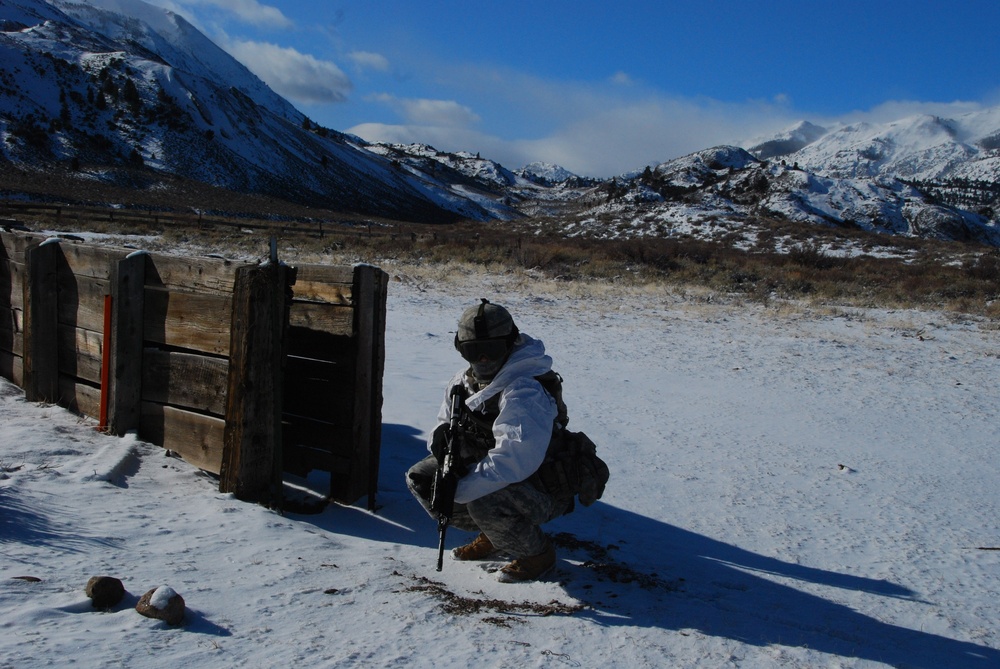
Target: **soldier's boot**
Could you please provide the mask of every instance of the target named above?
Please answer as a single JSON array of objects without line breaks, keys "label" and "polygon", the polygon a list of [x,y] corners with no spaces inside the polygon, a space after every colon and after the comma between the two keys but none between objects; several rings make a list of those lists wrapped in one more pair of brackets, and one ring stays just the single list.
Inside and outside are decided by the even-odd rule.
[{"label": "soldier's boot", "polygon": [[545,551],[533,556],[516,559],[506,565],[497,573],[497,577],[500,582],[507,583],[520,582],[536,580],[555,566],[556,557],[553,545],[549,542]]},{"label": "soldier's boot", "polygon": [[468,544],[453,549],[452,554],[454,559],[463,561],[476,560],[483,560],[493,554],[497,550],[489,538],[484,533],[480,533],[473,541]]}]

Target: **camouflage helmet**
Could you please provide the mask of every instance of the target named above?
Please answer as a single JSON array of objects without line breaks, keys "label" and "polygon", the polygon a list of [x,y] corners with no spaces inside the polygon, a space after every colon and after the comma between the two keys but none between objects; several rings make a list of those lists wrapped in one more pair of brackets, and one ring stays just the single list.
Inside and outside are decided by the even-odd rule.
[{"label": "camouflage helmet", "polygon": [[491,303],[485,298],[481,298],[481,303],[465,310],[458,321],[457,341],[464,342],[476,339],[486,339],[509,336],[517,330],[511,315],[504,307]]},{"label": "camouflage helmet", "polygon": [[456,348],[465,360],[471,363],[475,376],[480,379],[490,379],[502,367],[513,348],[519,332],[509,312],[502,306],[491,303],[483,297],[480,304],[469,308],[464,311],[459,321],[454,343]]}]

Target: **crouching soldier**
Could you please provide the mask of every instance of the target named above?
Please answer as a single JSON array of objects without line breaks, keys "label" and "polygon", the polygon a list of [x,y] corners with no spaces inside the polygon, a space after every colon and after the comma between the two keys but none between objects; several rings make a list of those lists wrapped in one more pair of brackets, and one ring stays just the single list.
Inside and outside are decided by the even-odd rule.
[{"label": "crouching soldier", "polygon": [[[429,441],[430,455],[409,468],[406,485],[429,513],[441,520],[442,509],[434,503],[436,477],[440,484],[441,465],[447,456],[457,484],[453,485],[453,504],[447,504],[448,522],[465,531],[480,532],[471,543],[452,550],[455,560],[484,560],[498,553],[514,558],[496,574],[502,583],[535,580],[555,566],[555,548],[539,526],[572,510],[574,491],[544,485],[538,471],[546,459],[553,436],[561,431],[560,416],[566,412],[559,392],[548,391],[542,382],[559,379],[541,341],[519,332],[508,310],[484,299],[481,304],[466,309],[459,321],[454,347],[470,365],[453,377],[438,415],[438,425]],[[455,433],[458,423],[462,425],[460,440]]]}]

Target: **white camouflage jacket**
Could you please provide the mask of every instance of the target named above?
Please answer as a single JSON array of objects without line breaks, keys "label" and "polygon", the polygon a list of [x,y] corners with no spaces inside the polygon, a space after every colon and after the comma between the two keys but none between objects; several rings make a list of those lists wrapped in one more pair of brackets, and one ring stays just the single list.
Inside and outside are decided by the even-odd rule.
[{"label": "white camouflage jacket", "polygon": [[535,378],[551,369],[553,360],[547,355],[542,342],[522,333],[518,338],[510,357],[490,384],[476,393],[465,370],[456,374],[448,385],[438,417],[438,425],[449,423],[451,417],[450,390],[456,383],[462,383],[470,394],[465,404],[471,412],[480,409],[487,400],[499,394],[499,415],[493,425],[495,445],[482,460],[475,464],[458,483],[455,501],[464,504],[526,479],[534,473],[543,462],[552,436],[553,424],[558,412],[556,403]]}]

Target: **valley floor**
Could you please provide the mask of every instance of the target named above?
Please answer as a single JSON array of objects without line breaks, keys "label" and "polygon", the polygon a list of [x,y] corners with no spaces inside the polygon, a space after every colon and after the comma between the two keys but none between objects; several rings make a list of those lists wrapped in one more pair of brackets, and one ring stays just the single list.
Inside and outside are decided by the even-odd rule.
[{"label": "valley floor", "polygon": [[[76,666],[543,667],[1000,667],[1000,504],[1000,400],[1000,330],[989,322],[934,313],[749,304],[656,289],[548,284],[518,277],[390,266],[379,510],[333,505],[319,515],[279,515],[219,493],[216,481],[137,438],[113,439],[58,407],[28,404],[15,386],[0,380],[0,667]],[[436,573],[436,527],[404,489],[403,471],[421,456],[447,381],[461,362],[451,344],[458,314],[483,296],[509,307],[522,331],[543,339],[563,378],[572,427],[592,436],[613,473],[604,499],[551,523],[560,559],[552,577],[534,584],[499,585],[486,565],[450,562]],[[180,628],[143,618],[132,610],[140,594],[166,584],[184,596],[189,612]],[[107,573],[125,581],[127,600],[110,611],[93,612],[83,588],[91,576]],[[469,538],[451,529],[449,547]]]}]

